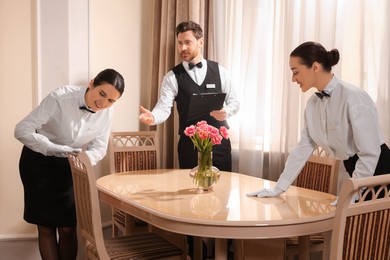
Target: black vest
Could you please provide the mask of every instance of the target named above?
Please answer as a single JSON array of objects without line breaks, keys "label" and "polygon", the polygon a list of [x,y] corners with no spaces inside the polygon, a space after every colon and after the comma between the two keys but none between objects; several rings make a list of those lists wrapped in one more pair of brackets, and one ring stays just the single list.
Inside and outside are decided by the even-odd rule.
[{"label": "black vest", "polygon": [[[176,77],[178,85],[178,93],[175,99],[177,105],[177,109],[179,116],[179,135],[184,135],[185,128],[191,125],[195,125],[198,121],[205,120],[208,124],[218,128],[222,126],[228,127],[227,120],[219,121],[208,115],[204,117],[199,118],[194,121],[187,121],[188,110],[190,99],[193,94],[194,93],[198,94],[203,93],[222,93],[221,86],[221,81],[219,71],[218,63],[213,61],[207,60],[207,71],[206,76],[204,80],[200,86],[195,82],[192,79],[188,74],[182,64],[175,66],[172,70]],[[214,84],[216,88],[206,88],[206,84]]]}]

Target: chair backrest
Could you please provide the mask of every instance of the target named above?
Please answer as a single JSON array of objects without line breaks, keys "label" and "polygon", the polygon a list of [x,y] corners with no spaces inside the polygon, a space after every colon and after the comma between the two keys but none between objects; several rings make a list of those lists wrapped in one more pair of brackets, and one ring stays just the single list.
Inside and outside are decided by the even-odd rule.
[{"label": "chair backrest", "polygon": [[81,152],[77,154],[68,154],[68,160],[70,164],[72,174],[77,218],[78,227],[82,235],[88,243],[92,244],[97,249],[100,259],[110,259],[105,248],[104,239],[102,230],[99,200],[97,191],[95,175],[90,160],[85,152]]},{"label": "chair backrest", "polygon": [[112,173],[129,171],[155,169],[160,168],[159,143],[158,135],[157,131],[137,131],[135,132],[112,132],[110,136],[109,148],[110,158],[110,172]]},{"label": "chair backrest", "polygon": [[[390,259],[390,174],[357,179],[351,178],[344,180],[340,192],[334,220],[331,244],[331,255],[330,259],[356,260],[361,259]],[[360,199],[354,203],[350,203],[357,193]]]},{"label": "chair backrest", "polygon": [[321,147],[317,147],[307,162],[295,181],[295,185],[299,187],[305,188],[337,195],[337,188],[338,174],[340,161],[335,158],[328,155]]}]

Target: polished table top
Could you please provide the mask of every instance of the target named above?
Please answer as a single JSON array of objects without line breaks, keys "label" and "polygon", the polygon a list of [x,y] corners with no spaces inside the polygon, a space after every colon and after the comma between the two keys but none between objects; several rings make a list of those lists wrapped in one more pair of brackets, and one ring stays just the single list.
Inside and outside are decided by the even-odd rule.
[{"label": "polished table top", "polygon": [[255,238],[277,238],[310,234],[331,230],[335,207],[329,204],[336,199],[334,195],[291,186],[288,190],[279,197],[273,198],[246,197],[246,193],[275,185],[274,182],[242,174],[227,172],[221,172],[220,180],[214,187],[212,191],[204,192],[198,190],[192,180],[187,169],[157,169],[159,170],[136,171],[106,175],[97,180],[100,199],[124,210],[139,218],[164,229],[179,233],[205,237],[246,239]]}]

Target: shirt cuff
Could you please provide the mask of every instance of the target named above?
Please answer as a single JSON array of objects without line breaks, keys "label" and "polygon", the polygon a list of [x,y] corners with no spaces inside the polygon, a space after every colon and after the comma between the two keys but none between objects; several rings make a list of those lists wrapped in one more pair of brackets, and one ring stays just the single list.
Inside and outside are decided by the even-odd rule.
[{"label": "shirt cuff", "polygon": [[286,190],[287,192],[287,190],[291,184],[291,182],[287,180],[279,178],[275,187],[285,192]]}]

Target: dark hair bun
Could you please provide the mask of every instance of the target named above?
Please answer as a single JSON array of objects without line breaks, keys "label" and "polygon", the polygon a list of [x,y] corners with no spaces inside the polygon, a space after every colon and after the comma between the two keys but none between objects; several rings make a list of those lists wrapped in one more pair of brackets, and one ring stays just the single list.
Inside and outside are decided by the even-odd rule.
[{"label": "dark hair bun", "polygon": [[332,49],[331,51],[327,52],[328,60],[330,67],[331,67],[337,64],[340,58],[339,51],[336,49]]}]

